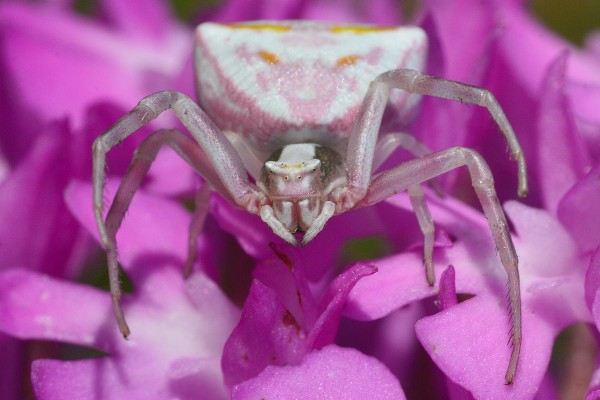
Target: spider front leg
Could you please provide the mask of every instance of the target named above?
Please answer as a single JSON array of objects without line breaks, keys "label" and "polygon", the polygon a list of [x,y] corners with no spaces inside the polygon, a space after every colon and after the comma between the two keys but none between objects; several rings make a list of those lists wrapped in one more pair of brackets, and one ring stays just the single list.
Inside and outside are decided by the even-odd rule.
[{"label": "spider front leg", "polygon": [[[172,147],[195,168],[220,192],[228,199],[255,215],[267,201],[266,197],[248,182],[247,174],[240,159],[228,140],[203,111],[188,97],[178,92],[166,91],[156,93],[143,99],[135,108],[95,141],[93,147],[94,211],[102,242],[107,252],[109,265],[109,277],[114,311],[123,336],[127,337],[130,333],[120,305],[121,291],[118,273],[116,242],[116,233],[133,195],[145,175],[159,148],[166,143]],[[147,139],[133,162],[118,191],[105,222],[103,218],[103,194],[105,173],[106,153],[114,146],[167,109],[172,109],[196,140],[195,141],[176,131],[160,131]],[[198,232],[198,228],[190,227],[190,233]],[[197,216],[193,220],[203,219]]]},{"label": "spider front leg", "polygon": [[[209,181],[213,181],[215,186],[224,191],[219,179],[206,156],[194,140],[176,130],[159,130],[146,138],[136,150],[131,163],[119,186],[105,220],[102,226],[105,231],[106,238],[104,243],[107,254],[109,269],[109,276],[114,308],[120,330],[126,338],[129,334],[129,329],[126,323],[120,304],[121,290],[118,275],[117,249],[116,236],[126,212],[137,190],[162,146],[167,145],[174,150],[196,170]],[[189,275],[195,256],[195,246],[196,240],[201,231],[208,208],[208,198],[210,194],[211,183],[206,182],[198,192],[196,199],[196,208],[189,227],[190,235],[188,249],[188,255],[184,269],[184,275]],[[224,195],[228,197],[225,190]]]},{"label": "spider front leg", "polygon": [[475,152],[460,148],[454,148],[422,157],[403,164],[372,179],[372,175],[377,139],[384,110],[388,101],[390,89],[401,89],[408,92],[445,98],[486,107],[501,130],[518,165],[519,186],[518,191],[519,196],[526,196],[528,189],[525,159],[515,134],[499,104],[489,91],[461,83],[432,77],[413,70],[401,69],[386,72],[378,76],[370,85],[357,116],[349,142],[346,161],[348,185],[332,192],[330,199],[335,203],[337,215],[353,208],[378,202],[402,190],[410,188],[413,193],[415,186],[451,169],[466,164],[469,168],[476,191],[490,225],[504,267],[508,273],[511,320],[511,339],[513,350],[505,378],[507,383],[512,383],[518,361],[521,339],[521,315],[518,259],[507,226],[505,217],[494,190],[491,175],[485,162]]},{"label": "spider front leg", "polygon": [[520,284],[518,268],[518,258],[512,240],[504,213],[499,202],[494,188],[492,175],[487,164],[479,154],[473,150],[460,147],[455,147],[430,154],[404,163],[380,174],[374,178],[366,195],[356,207],[374,204],[387,198],[399,192],[412,187],[461,166],[467,166],[471,177],[472,183],[490,227],[499,256],[508,276],[509,302],[511,325],[511,343],[513,347],[508,368],[505,377],[506,383],[511,383],[514,378],[519,356],[521,343],[521,311]]},{"label": "spider front leg", "polygon": [[[435,229],[431,215],[425,199],[423,191],[420,185],[415,185],[408,188],[409,197],[421,231],[424,237],[423,250],[423,260],[426,271],[426,277],[429,285],[433,285],[435,280],[433,265],[434,234]],[[372,169],[377,170],[390,155],[399,147],[404,149],[413,155],[419,157],[433,152],[428,147],[413,136],[406,133],[399,132],[385,134],[377,143],[374,154]],[[443,190],[436,179],[431,179],[428,183],[440,197],[443,197]]]},{"label": "spider front leg", "polygon": [[348,176],[348,186],[335,192],[336,212],[340,213],[350,209],[365,196],[370,184],[373,169],[376,146],[383,113],[388,102],[390,89],[399,89],[412,93],[445,98],[486,107],[505,137],[512,154],[518,165],[518,194],[522,197],[526,196],[528,189],[525,159],[517,138],[503,111],[494,96],[488,90],[453,81],[441,79],[426,75],[414,70],[400,69],[386,72],[378,76],[370,85],[358,113],[349,141],[346,160]]}]

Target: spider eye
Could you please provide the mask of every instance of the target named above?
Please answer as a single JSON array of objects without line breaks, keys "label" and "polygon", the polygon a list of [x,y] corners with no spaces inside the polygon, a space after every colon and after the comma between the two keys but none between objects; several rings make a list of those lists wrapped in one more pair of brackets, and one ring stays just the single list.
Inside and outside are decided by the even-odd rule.
[{"label": "spider eye", "polygon": [[285,181],[289,180],[289,178],[290,177],[286,176],[284,178]]},{"label": "spider eye", "polygon": [[300,180],[302,179],[302,176],[298,176],[297,179]]}]

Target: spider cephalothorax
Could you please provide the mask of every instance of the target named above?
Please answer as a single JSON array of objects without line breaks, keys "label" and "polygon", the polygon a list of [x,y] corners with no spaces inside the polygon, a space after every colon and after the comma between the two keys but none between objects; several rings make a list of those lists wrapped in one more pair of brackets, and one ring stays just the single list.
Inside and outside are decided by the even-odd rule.
[{"label": "spider cephalothorax", "polygon": [[[278,234],[292,244],[296,244],[296,240],[292,234],[298,231],[305,233],[303,240],[304,244],[308,243],[321,229],[326,220],[320,222],[325,217],[329,218],[333,213],[335,205],[326,199],[334,189],[343,187],[347,183],[345,167],[341,157],[336,151],[324,146],[312,143],[287,145],[271,155],[262,168],[261,178],[257,185],[269,198],[273,212],[271,213],[268,205],[264,205],[260,215]],[[287,232],[277,232],[280,227],[279,222]]]}]

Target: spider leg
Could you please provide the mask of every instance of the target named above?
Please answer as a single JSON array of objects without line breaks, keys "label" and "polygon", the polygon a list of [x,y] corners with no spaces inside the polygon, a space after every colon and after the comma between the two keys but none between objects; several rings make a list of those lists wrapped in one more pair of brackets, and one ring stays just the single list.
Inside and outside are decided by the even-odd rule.
[{"label": "spider leg", "polygon": [[183,272],[184,277],[189,277],[192,271],[193,265],[196,259],[197,249],[197,241],[203,229],[210,203],[210,196],[212,189],[210,184],[206,183],[205,182],[197,192],[194,201],[195,207],[189,227],[188,242],[188,252]]},{"label": "spider leg", "polygon": [[433,153],[401,164],[374,177],[367,194],[357,205],[357,207],[374,204],[387,198],[403,190],[412,188],[422,182],[461,166],[467,166],[474,188],[490,227],[500,259],[508,276],[508,292],[511,326],[511,336],[512,352],[505,378],[507,384],[513,381],[519,357],[521,341],[521,312],[520,283],[518,267],[518,259],[505,216],[498,199],[494,188],[492,175],[486,162],[475,150],[459,147],[454,147]]},{"label": "spider leg", "polygon": [[433,265],[434,233],[435,229],[431,215],[424,196],[423,190],[419,184],[417,184],[412,186],[408,187],[408,194],[421,231],[424,237],[423,252],[423,261],[425,266],[427,282],[431,286],[434,284],[435,280]]},{"label": "spider leg", "polygon": [[517,161],[519,182],[518,191],[519,196],[523,197],[527,194],[528,188],[525,158],[515,134],[503,111],[494,96],[488,90],[453,81],[441,79],[426,75],[414,70],[398,69],[380,74],[370,85],[357,115],[355,124],[349,139],[346,161],[348,177],[348,186],[338,189],[333,194],[332,199],[336,204],[336,214],[341,213],[350,209],[365,196],[370,184],[374,163],[377,139],[383,115],[391,89],[401,89],[408,92],[445,98],[486,107],[491,115],[498,125],[506,139],[513,157]]},{"label": "spider leg", "polygon": [[[225,190],[206,156],[193,139],[176,130],[159,130],[148,136],[136,150],[131,163],[121,182],[107,215],[105,222],[102,222],[106,236],[105,246],[108,258],[110,283],[114,309],[120,329],[124,336],[129,336],[129,329],[124,319],[120,304],[121,290],[118,275],[117,248],[116,235],[129,206],[137,189],[146,175],[160,148],[166,144],[172,148],[207,180],[215,182],[214,185],[221,190]],[[188,250],[188,256],[184,271],[188,276],[195,257],[196,247],[196,240],[201,231],[208,209],[208,201],[212,185],[207,182],[200,189],[196,198],[196,208],[190,226],[190,236]],[[228,196],[226,190],[224,196]]]},{"label": "spider leg", "polygon": [[275,216],[273,208],[269,205],[265,205],[261,207],[260,214],[261,219],[272,229],[274,233],[285,240],[289,243],[295,246],[297,245],[297,241],[293,234],[288,231],[287,229]]},{"label": "spider leg", "polygon": [[205,154],[221,184],[226,190],[221,192],[227,194],[229,199],[251,213],[258,214],[261,206],[266,203],[266,197],[253,186],[248,180],[247,173],[242,162],[229,141],[192,99],[178,92],[172,91],[163,91],[151,95],[141,100],[135,108],[114,124],[108,131],[96,139],[93,146],[94,209],[102,240],[106,243],[106,234],[102,221],[102,199],[105,171],[105,156],[108,151],[138,129],[168,109],[172,109],[181,122],[190,132]]},{"label": "spider leg", "polygon": [[[125,338],[130,332],[123,315],[120,304],[121,292],[118,274],[117,254],[115,242],[116,233],[133,194],[139,185],[151,162],[140,161],[133,166],[122,184],[109,213],[105,225],[103,218],[103,195],[105,174],[106,154],[110,149],[166,110],[171,109],[196,140],[193,147],[199,146],[205,156],[201,158],[199,171],[209,180],[213,186],[228,198],[251,213],[258,214],[261,206],[267,202],[266,196],[260,192],[249,182],[246,170],[230,142],[193,100],[179,92],[171,91],[162,91],[142,99],[136,107],[113,125],[109,130],[95,140],[93,147],[93,171],[94,211],[101,238],[109,258],[109,276],[114,309],[120,329]],[[192,150],[180,152],[183,155],[192,154]],[[190,150],[191,139],[184,148]]]},{"label": "spider leg", "polygon": [[[402,132],[395,132],[393,133],[387,133],[378,140],[375,150],[372,170],[376,171],[389,157],[397,148],[402,148],[415,156],[419,157],[433,152],[432,150],[414,136],[410,134]],[[428,180],[428,185],[432,188],[439,197],[444,197],[444,192],[437,179]]]},{"label": "spider leg", "polygon": [[518,165],[518,193],[519,197],[526,197],[528,190],[526,164],[524,156],[516,135],[498,102],[491,92],[485,89],[454,81],[442,79],[423,74],[417,71],[404,69],[399,69],[386,72],[378,76],[374,82],[379,82],[391,88],[399,88],[414,93],[444,98],[481,106],[486,108],[504,135],[512,154]]},{"label": "spider leg", "polygon": [[311,241],[323,228],[328,220],[334,215],[335,209],[335,204],[330,201],[325,201],[322,208],[321,212],[306,232],[302,240],[302,244],[305,245]]},{"label": "spider leg", "polygon": [[[423,259],[426,270],[426,276],[429,284],[433,286],[435,279],[433,269],[433,259],[434,235],[435,227],[425,199],[423,191],[420,185],[415,185],[408,188],[408,194],[420,228],[424,236]],[[373,170],[377,170],[390,155],[399,147],[418,157],[432,153],[428,147],[412,135],[402,132],[386,133],[377,143],[373,161]],[[432,178],[428,183],[440,197],[443,197],[443,191],[436,178]]]},{"label": "spider leg", "polygon": [[392,133],[387,133],[380,138],[377,142],[374,153],[372,170],[376,171],[389,157],[397,148],[402,148],[411,154],[418,157],[428,154],[433,152],[425,144],[421,142],[414,136],[410,134],[402,132],[394,132]]}]

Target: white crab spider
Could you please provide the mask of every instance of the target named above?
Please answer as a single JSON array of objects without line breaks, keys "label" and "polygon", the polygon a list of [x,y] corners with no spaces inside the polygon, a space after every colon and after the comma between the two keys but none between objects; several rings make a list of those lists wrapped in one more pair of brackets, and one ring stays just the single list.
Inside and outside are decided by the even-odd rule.
[{"label": "white crab spider", "polygon": [[[158,92],[146,98],[93,143],[94,210],[102,241],[108,254],[110,285],[117,322],[124,337],[130,334],[120,304],[121,291],[119,280],[115,237],[129,203],[161,146],[169,145],[208,181],[198,193],[190,230],[190,240],[185,272],[189,274],[195,255],[195,240],[202,228],[210,191],[214,189],[231,202],[253,214],[257,214],[284,240],[296,245],[295,231],[304,232],[302,244],[306,244],[318,234],[333,215],[381,201],[402,190],[408,191],[424,237],[424,260],[428,284],[434,284],[432,255],[434,227],[420,184],[457,167],[467,166],[476,192],[489,223],[501,261],[508,275],[512,352],[505,380],[510,384],[514,378],[521,345],[521,315],[518,261],[504,214],[496,195],[490,170],[480,155],[472,149],[455,147],[432,153],[410,135],[399,133],[378,136],[384,109],[390,106],[399,118],[410,118],[423,94],[485,106],[500,128],[518,165],[520,197],[527,193],[525,160],[515,134],[495,98],[487,90],[422,74],[427,46],[426,33],[415,27],[343,26],[325,23],[298,21],[268,22],[263,21],[225,25],[210,23],[200,25],[196,31],[196,72],[199,106],[187,96],[173,91]],[[194,138],[175,130],[160,130],[149,136],[138,148],[107,215],[103,221],[103,193],[106,152],[167,109],[171,109]],[[371,174],[398,145],[419,156],[376,175]]]}]

